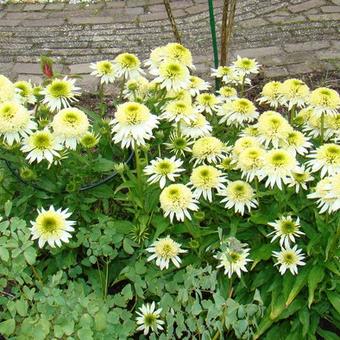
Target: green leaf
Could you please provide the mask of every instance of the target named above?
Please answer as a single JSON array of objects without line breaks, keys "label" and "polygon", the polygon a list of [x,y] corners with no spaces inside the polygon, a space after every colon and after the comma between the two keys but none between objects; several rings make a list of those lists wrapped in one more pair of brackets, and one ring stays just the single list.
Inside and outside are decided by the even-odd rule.
[{"label": "green leaf", "polygon": [[317,333],[323,338],[321,339],[328,340],[338,340],[339,338],[340,337],[336,334],[330,331],[321,329],[319,328],[317,331]]},{"label": "green leaf", "polygon": [[28,247],[30,248],[26,248],[24,252],[24,256],[28,264],[33,265],[35,263],[37,255],[36,249],[32,247]]},{"label": "green leaf", "polygon": [[22,299],[15,301],[15,306],[17,311],[19,315],[23,317],[27,315],[28,305],[26,301]]},{"label": "green leaf", "polygon": [[334,292],[332,291],[328,291],[326,292],[328,299],[338,313],[340,313],[340,296]]},{"label": "green leaf", "polygon": [[14,319],[10,319],[5,321],[4,321],[0,323],[0,334],[5,335],[3,336],[7,336],[12,335],[15,329],[15,321]]},{"label": "green leaf", "polygon": [[124,251],[128,254],[132,254],[134,253],[134,249],[131,245],[131,240],[130,240],[127,238],[126,237],[123,241],[123,247]]},{"label": "green leaf", "polygon": [[7,201],[4,205],[4,210],[6,218],[7,216],[8,218],[11,212],[12,207],[12,203],[11,201]]},{"label": "green leaf", "polygon": [[308,278],[308,305],[309,309],[312,303],[313,303],[314,297],[314,293],[316,289],[318,284],[323,280],[325,274],[324,271],[324,267],[320,265],[314,265],[309,273]]},{"label": "green leaf", "polygon": [[106,313],[102,311],[99,311],[95,316],[94,320],[95,324],[95,329],[98,331],[103,331],[107,326],[107,320]]},{"label": "green leaf", "polygon": [[5,247],[1,246],[0,249],[0,257],[2,261],[7,262],[9,259],[9,252]]},{"label": "green leaf", "polygon": [[292,288],[285,304],[287,306],[286,307],[290,305],[295,298],[304,286],[306,285],[309,271],[309,268],[303,268],[299,274],[298,274],[293,287]]},{"label": "green leaf", "polygon": [[309,329],[310,321],[310,317],[308,309],[305,307],[301,309],[298,314],[299,319],[303,327],[302,328],[303,337],[305,338]]}]

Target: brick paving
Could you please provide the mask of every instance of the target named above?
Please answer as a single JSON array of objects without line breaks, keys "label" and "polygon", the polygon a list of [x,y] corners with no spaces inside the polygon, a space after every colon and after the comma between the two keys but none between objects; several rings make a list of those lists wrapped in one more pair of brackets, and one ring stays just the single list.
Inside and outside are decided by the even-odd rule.
[{"label": "brick paving", "polygon": [[[39,81],[40,70],[37,62],[41,54],[49,54],[56,59],[58,71],[65,73],[75,73],[83,75],[81,81],[89,89],[94,88],[96,80],[89,76],[89,63],[94,61],[113,58],[122,51],[134,52],[142,59],[147,57],[154,47],[174,41],[173,35],[162,0],[116,0],[109,2],[100,2],[89,5],[77,5],[61,3],[39,4],[13,4],[0,6],[0,72],[14,79],[18,78]],[[265,67],[264,72],[266,76],[275,77],[307,73],[314,71],[340,70],[340,0],[239,0],[231,49],[231,57],[238,55],[257,58]],[[191,49],[199,74],[206,74],[213,64],[207,0],[171,0],[171,6],[184,44]],[[215,0],[214,4],[218,35],[220,31],[223,0]]]}]

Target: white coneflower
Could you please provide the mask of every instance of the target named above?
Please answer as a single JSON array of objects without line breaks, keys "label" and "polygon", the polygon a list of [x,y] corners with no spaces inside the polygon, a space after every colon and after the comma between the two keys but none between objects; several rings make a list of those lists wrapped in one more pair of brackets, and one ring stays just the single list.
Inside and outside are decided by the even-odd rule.
[{"label": "white coneflower", "polygon": [[[334,180],[339,180],[339,176],[338,175],[331,177],[327,177],[319,181],[317,184],[314,192],[307,195],[307,198],[312,199],[317,199],[318,207],[320,209],[319,213],[321,214],[326,212],[331,213],[338,209],[339,201],[339,183],[334,183]],[[337,195],[335,195],[330,191],[336,187]],[[336,205],[337,209],[334,209],[334,203],[337,201]]]},{"label": "white coneflower", "polygon": [[280,104],[287,106],[290,111],[294,106],[300,108],[305,106],[309,96],[309,89],[307,85],[302,81],[298,79],[289,79],[284,81],[280,87]]},{"label": "white coneflower", "polygon": [[228,209],[234,208],[236,213],[238,212],[243,216],[247,208],[249,212],[252,208],[256,208],[258,204],[257,199],[256,201],[253,188],[246,182],[239,180],[236,181],[230,181],[227,186],[225,190],[222,190],[218,195],[225,197],[221,201],[221,203],[225,203],[225,207]]},{"label": "white coneflower", "polygon": [[188,137],[191,138],[196,139],[201,137],[210,135],[212,131],[212,127],[208,121],[205,117],[205,116],[199,113],[197,113],[192,117],[194,117],[189,123],[182,121],[180,125],[180,130],[183,135]]},{"label": "white coneflower", "polygon": [[302,250],[297,248],[297,244],[293,248],[287,247],[282,247],[281,251],[279,252],[273,252],[273,256],[277,258],[277,263],[276,261],[275,266],[280,266],[279,270],[281,275],[282,275],[289,269],[292,274],[295,275],[299,272],[297,266],[302,266],[306,264],[303,261],[305,258],[304,254],[301,254]]},{"label": "white coneflower", "polygon": [[145,145],[145,141],[153,138],[152,130],[158,126],[158,117],[150,113],[149,109],[145,105],[135,102],[128,102],[118,106],[114,118],[111,123],[112,125],[113,141],[116,143],[121,143],[123,148],[127,148],[141,145]]},{"label": "white coneflower", "polygon": [[33,89],[32,85],[30,81],[18,81],[14,83],[15,88],[18,89],[20,95],[23,103],[26,104],[35,104],[36,102],[36,98],[33,93]]},{"label": "white coneflower", "polygon": [[266,187],[270,186],[272,189],[276,184],[281,191],[282,189],[282,183],[287,184],[291,175],[293,171],[295,171],[298,165],[296,160],[294,156],[289,152],[283,149],[274,149],[267,152],[264,161],[264,166],[262,172],[263,177],[267,177],[265,185]]},{"label": "white coneflower", "polygon": [[206,199],[210,202],[212,202],[212,194],[213,190],[220,191],[226,189],[224,184],[227,180],[221,171],[212,166],[208,165],[202,165],[193,169],[190,179],[189,185],[193,186],[193,194],[196,199],[198,199],[203,195],[204,199]]},{"label": "white coneflower", "polygon": [[143,304],[136,313],[137,313],[136,322],[139,326],[137,327],[137,331],[143,331],[145,336],[149,333],[150,330],[156,333],[157,334],[159,330],[163,330],[162,324],[163,326],[164,322],[164,321],[160,319],[160,314],[162,310],[162,308],[155,310],[155,302],[150,303],[152,304]]},{"label": "white coneflower", "polygon": [[67,108],[58,112],[54,117],[51,125],[57,139],[68,148],[75,150],[77,145],[80,140],[88,131],[90,125],[86,114],[82,111],[76,108]]},{"label": "white coneflower", "polygon": [[340,173],[337,173],[339,174],[330,177],[329,180],[329,184],[325,185],[328,192],[326,196],[327,201],[328,199],[328,204],[330,205],[329,210],[330,213],[334,212],[340,209]]},{"label": "white coneflower", "polygon": [[19,103],[20,99],[20,95],[18,94],[14,85],[8,78],[3,75],[0,74],[0,104],[4,102],[6,102],[10,101],[10,102],[14,101]]},{"label": "white coneflower", "polygon": [[262,147],[257,138],[256,138],[252,136],[243,136],[245,137],[241,137],[236,140],[234,145],[232,149],[233,153],[233,155],[237,159],[240,154],[240,153],[249,148],[254,147]]},{"label": "white coneflower", "polygon": [[311,166],[311,171],[316,172],[321,170],[321,179],[327,175],[334,175],[340,172],[340,145],[333,143],[328,143],[320,146],[320,147],[313,151],[307,157],[312,159],[306,163],[306,166]]},{"label": "white coneflower", "polygon": [[112,83],[114,82],[117,76],[116,70],[113,63],[111,61],[107,60],[102,60],[104,61],[99,61],[95,63],[91,63],[89,67],[93,70],[90,74],[100,78],[100,82],[103,84],[107,84]]},{"label": "white coneflower", "polygon": [[202,79],[196,76],[190,76],[190,82],[188,91],[192,97],[196,96],[200,94],[200,92],[208,90],[210,88],[210,84]]},{"label": "white coneflower", "polygon": [[151,51],[149,59],[146,60],[144,64],[149,67],[149,73],[153,75],[157,75],[159,71],[158,72],[159,67],[161,64],[166,58],[166,54],[165,47],[163,46],[159,47],[157,47]]},{"label": "white coneflower", "polygon": [[270,222],[267,224],[274,228],[274,230],[266,236],[272,236],[271,243],[278,239],[281,247],[285,246],[286,248],[289,247],[290,243],[295,243],[295,238],[305,234],[299,230],[301,229],[299,216],[294,222],[292,216],[283,216],[273,222]]},{"label": "white coneflower", "polygon": [[205,136],[207,137],[202,137],[196,140],[193,145],[192,150],[192,159],[195,165],[206,162],[211,163],[215,163],[221,160],[224,156],[227,151],[227,148],[222,141],[215,137],[211,136]]},{"label": "white coneflower", "polygon": [[189,123],[194,119],[195,115],[195,111],[190,102],[178,100],[174,101],[173,101],[166,105],[166,106],[163,113],[161,114],[160,119],[164,119],[170,122],[174,122],[176,123],[182,121]]},{"label": "white coneflower", "polygon": [[242,271],[247,272],[248,271],[246,267],[247,263],[253,261],[248,258],[250,249],[248,248],[243,248],[248,245],[240,243],[237,239],[233,238],[229,238],[228,245],[220,252],[213,256],[220,261],[220,262],[217,268],[224,268],[224,273],[228,275],[228,278],[231,278],[234,272],[240,279]]},{"label": "white coneflower", "polygon": [[287,137],[286,139],[281,141],[280,143],[281,147],[292,153],[294,155],[298,154],[303,155],[307,154],[308,153],[308,149],[309,149],[314,146],[313,145],[305,135],[299,131],[294,130],[294,131],[289,132]]},{"label": "white coneflower", "polygon": [[51,111],[60,110],[70,106],[72,102],[77,101],[76,96],[80,96],[80,88],[75,86],[76,79],[68,79],[66,76],[62,79],[55,79],[41,91],[41,94],[44,95],[43,104],[46,104]]},{"label": "white coneflower", "polygon": [[233,63],[233,67],[236,71],[237,72],[243,76],[245,75],[254,74],[258,73],[260,65],[257,63],[255,59],[252,59],[244,57],[237,56],[237,60],[234,62]]},{"label": "white coneflower", "polygon": [[68,211],[68,209],[62,210],[61,208],[57,210],[51,205],[48,210],[41,209],[38,213],[39,213],[35,221],[31,221],[32,226],[30,230],[32,235],[32,240],[38,239],[38,244],[41,249],[46,242],[52,247],[56,246],[60,247],[62,242],[68,243],[71,236],[70,232],[75,231],[73,226],[77,222],[68,220],[71,215]]},{"label": "white coneflower", "polygon": [[154,160],[152,160],[150,165],[146,166],[144,170],[145,174],[149,176],[148,181],[150,183],[155,183],[159,182],[160,188],[163,189],[166,183],[167,179],[174,182],[181,172],[186,170],[180,167],[184,162],[180,160],[174,156],[170,158],[159,158],[159,157]]},{"label": "white coneflower", "polygon": [[158,76],[153,80],[157,83],[160,83],[161,88],[166,88],[168,91],[173,90],[177,91],[183,89],[187,89],[190,85],[190,74],[188,68],[180,63],[175,61],[168,61],[161,64],[159,68],[159,72]]},{"label": "white coneflower", "polygon": [[165,217],[169,216],[172,223],[174,216],[179,221],[184,221],[185,217],[191,219],[190,215],[189,210],[198,211],[197,200],[193,196],[193,194],[190,189],[186,186],[182,184],[171,184],[163,190],[160,196],[160,201],[161,207],[164,212]]},{"label": "white coneflower", "polygon": [[271,144],[274,148],[278,148],[280,143],[286,140],[289,134],[293,129],[288,122],[280,113],[273,111],[266,111],[259,116],[258,122],[256,126],[257,127],[258,137],[259,141],[265,145],[268,148]]},{"label": "white coneflower", "polygon": [[116,70],[117,77],[123,77],[126,79],[134,79],[146,73],[141,69],[141,63],[137,56],[133,54],[129,53],[121,53],[113,60],[115,70]]},{"label": "white coneflower", "polygon": [[195,67],[192,60],[192,55],[189,49],[178,43],[168,43],[164,48],[165,55],[167,60],[171,61],[175,61],[192,69],[195,69]]},{"label": "white coneflower", "polygon": [[249,100],[245,98],[239,98],[227,103],[223,104],[221,108],[216,114],[222,117],[219,122],[220,124],[225,122],[229,125],[239,125],[243,126],[244,123],[249,123],[254,121],[258,118],[259,114],[254,104]]},{"label": "white coneflower", "polygon": [[243,150],[238,156],[236,168],[242,171],[242,177],[246,177],[247,182],[251,182],[256,176],[260,181],[263,175],[262,170],[264,162],[266,151],[260,147],[254,146],[255,147],[250,147]]},{"label": "white coneflower", "polygon": [[218,105],[220,102],[219,100],[214,94],[210,93],[201,93],[196,97],[196,101],[195,104],[198,111],[202,113],[205,112],[211,115],[218,110]]},{"label": "white coneflower", "polygon": [[45,159],[51,164],[55,157],[60,157],[59,151],[63,149],[63,146],[58,142],[53,134],[47,129],[39,131],[36,131],[24,139],[22,145],[21,149],[24,153],[28,153],[26,157],[30,164],[35,161],[38,163]]},{"label": "white coneflower", "polygon": [[304,166],[300,166],[293,171],[287,181],[288,186],[291,187],[295,187],[295,192],[298,193],[302,187],[303,190],[307,190],[307,183],[314,180],[314,178],[311,174],[309,170],[305,169],[305,167]]},{"label": "white coneflower", "polygon": [[222,86],[217,92],[219,93],[219,97],[218,97],[221,102],[229,102],[234,100],[238,98],[237,94],[237,90],[235,88],[228,86]]},{"label": "white coneflower", "polygon": [[145,77],[140,76],[140,77],[133,79],[128,80],[125,84],[124,88],[123,93],[124,98],[129,100],[130,101],[141,100],[145,98],[149,90],[150,83],[149,82]]},{"label": "white coneflower", "polygon": [[[211,76],[218,78],[222,78],[222,82],[225,84],[231,84],[238,85],[242,82],[242,78],[243,78],[233,67],[227,66],[220,66],[216,69],[211,68],[211,72],[212,70]],[[249,79],[245,79],[245,83],[249,84],[250,83]]]},{"label": "white coneflower", "polygon": [[337,91],[324,87],[320,87],[322,88],[318,88],[311,92],[309,99],[309,104],[313,109],[315,115],[320,117],[323,114],[330,116],[335,116],[340,113],[338,111],[340,107],[340,97]]},{"label": "white coneflower", "polygon": [[145,249],[149,252],[153,254],[148,257],[147,261],[151,261],[156,258],[156,265],[160,267],[161,270],[169,268],[170,261],[178,268],[180,267],[181,261],[180,257],[178,255],[182,253],[186,253],[188,251],[181,249],[181,244],[180,244],[171,239],[169,235],[167,237],[159,239],[153,243],[150,248]]},{"label": "white coneflower", "polygon": [[193,141],[189,138],[183,135],[183,136],[176,131],[174,131],[170,133],[169,138],[169,143],[164,143],[164,144],[167,148],[168,149],[177,156],[184,156],[186,151],[187,152],[191,152],[190,146],[193,144]]},{"label": "white coneflower", "polygon": [[20,143],[21,137],[25,137],[33,131],[31,130],[37,129],[37,124],[31,119],[33,118],[29,111],[23,106],[15,102],[5,102],[0,105],[0,135],[7,144],[11,145],[15,142]]},{"label": "white coneflower", "polygon": [[280,89],[282,85],[281,82],[277,81],[272,81],[267,83],[266,83],[263,88],[261,93],[261,97],[257,100],[260,104],[264,104],[262,103],[268,104],[276,110],[280,103]]}]

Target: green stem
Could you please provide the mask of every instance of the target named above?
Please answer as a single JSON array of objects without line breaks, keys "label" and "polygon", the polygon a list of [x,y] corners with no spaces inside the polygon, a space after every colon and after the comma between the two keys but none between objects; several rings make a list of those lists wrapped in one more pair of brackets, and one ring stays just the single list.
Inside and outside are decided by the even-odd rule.
[{"label": "green stem", "polygon": [[321,143],[325,142],[324,141],[324,113],[322,113],[321,116],[320,125],[321,133],[320,135],[321,139]]},{"label": "green stem", "polygon": [[105,261],[106,265],[106,270],[105,281],[105,285],[104,296],[106,300],[107,297],[108,288],[108,284],[109,268],[109,261]]},{"label": "green stem", "polygon": [[37,271],[36,270],[34,266],[32,265],[30,265],[30,269],[31,268],[33,273],[35,277],[40,283],[42,286],[43,284],[43,282],[41,277]]},{"label": "green stem", "polygon": [[293,106],[290,112],[290,123],[292,126],[295,118],[296,109],[296,105],[293,105]]},{"label": "green stem", "polygon": [[245,93],[245,84],[246,74],[244,74],[241,85],[241,96],[244,97]]}]

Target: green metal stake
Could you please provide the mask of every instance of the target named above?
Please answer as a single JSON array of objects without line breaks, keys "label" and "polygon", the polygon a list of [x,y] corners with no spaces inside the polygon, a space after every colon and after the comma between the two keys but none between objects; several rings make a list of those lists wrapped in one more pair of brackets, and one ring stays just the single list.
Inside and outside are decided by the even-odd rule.
[{"label": "green metal stake", "polygon": [[[214,13],[213,0],[208,0],[209,7],[210,27],[212,38],[212,43],[214,58],[214,64],[215,68],[218,68],[219,65],[218,54],[217,40],[216,36],[215,23]],[[217,91],[219,88],[219,82],[217,78],[215,81],[215,87]]]}]

